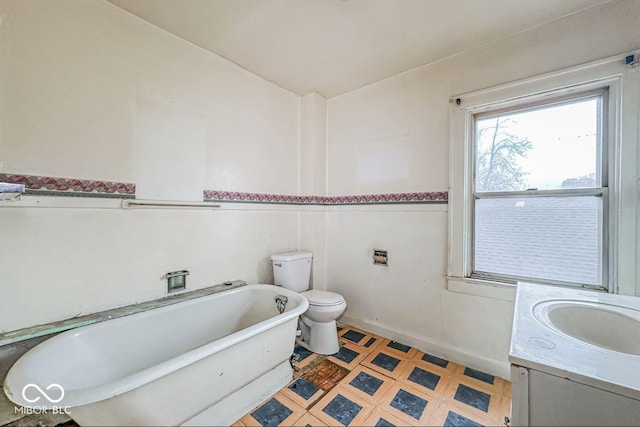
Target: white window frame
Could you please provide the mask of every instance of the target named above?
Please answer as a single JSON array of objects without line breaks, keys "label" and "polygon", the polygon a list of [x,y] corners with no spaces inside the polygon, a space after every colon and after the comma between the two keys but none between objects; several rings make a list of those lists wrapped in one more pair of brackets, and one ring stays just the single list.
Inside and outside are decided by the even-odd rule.
[{"label": "white window frame", "polygon": [[458,95],[451,98],[450,136],[449,240],[448,267],[447,277],[449,290],[508,300],[513,300],[515,285],[487,279],[472,278],[473,234],[473,206],[470,202],[472,195],[475,134],[475,116],[479,114],[518,107],[527,104],[543,105],[562,98],[591,91],[606,90],[602,131],[606,146],[607,165],[602,169],[607,173],[608,191],[608,212],[604,213],[607,219],[606,261],[608,292],[640,295],[640,285],[637,280],[638,244],[640,237],[636,223],[638,198],[636,187],[638,164],[638,91],[640,87],[640,75],[624,64],[624,57],[616,56],[580,66],[480,91]]},{"label": "white window frame", "polygon": [[[567,95],[564,90],[559,90],[556,97],[552,97],[553,92],[541,102],[528,102],[527,98],[522,105],[512,106],[505,108],[499,103],[494,104],[492,109],[476,113],[471,108],[472,150],[470,164],[471,169],[469,186],[470,194],[467,202],[472,205],[471,212],[470,265],[470,278],[515,284],[516,281],[535,281],[546,284],[587,287],[599,290],[606,290],[609,278],[608,271],[608,248],[609,244],[608,231],[609,224],[608,217],[608,156],[607,125],[606,121],[608,106],[608,96],[609,86],[606,85],[595,90],[591,89],[580,92],[572,90],[572,94]],[[533,196],[539,197],[588,196],[597,196],[602,197],[602,241],[600,266],[602,273],[603,285],[587,285],[579,283],[563,282],[553,278],[542,279],[522,276],[513,276],[496,272],[480,272],[475,269],[475,256],[474,252],[475,236],[473,232],[475,219],[475,204],[478,199],[512,198],[525,199]],[[598,99],[602,122],[599,127],[600,137],[597,143],[599,152],[597,158],[598,167],[597,174],[601,187],[540,190],[505,191],[493,192],[479,192],[475,190],[475,186],[477,146],[477,121],[482,118],[536,110],[566,104],[585,99]],[[579,89],[581,84],[571,89]]]}]

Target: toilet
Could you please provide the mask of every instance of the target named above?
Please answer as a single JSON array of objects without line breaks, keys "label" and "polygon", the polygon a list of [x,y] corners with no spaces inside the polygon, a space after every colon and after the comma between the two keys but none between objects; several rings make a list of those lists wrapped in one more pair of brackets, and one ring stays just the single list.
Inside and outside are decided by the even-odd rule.
[{"label": "toilet", "polygon": [[298,319],[302,335],[296,340],[298,344],[315,353],[326,355],[338,353],[339,348],[336,324],[336,320],[344,311],[347,305],[342,295],[331,292],[316,290],[309,290],[310,276],[313,254],[309,252],[299,251],[271,255],[275,284],[289,290],[300,293],[305,296],[309,303],[309,309]]}]

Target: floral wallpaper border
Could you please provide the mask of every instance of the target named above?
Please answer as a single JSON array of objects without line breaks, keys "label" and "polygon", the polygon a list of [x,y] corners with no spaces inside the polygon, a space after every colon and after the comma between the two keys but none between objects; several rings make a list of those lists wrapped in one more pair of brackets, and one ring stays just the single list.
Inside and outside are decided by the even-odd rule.
[{"label": "floral wallpaper border", "polygon": [[[325,206],[338,205],[394,204],[448,204],[448,191],[428,192],[396,193],[338,196],[307,196],[225,191],[215,190],[203,190],[203,200],[209,202],[228,202],[299,205],[321,205]],[[136,185],[132,183],[127,183],[29,175],[9,174],[0,174],[0,182],[26,184],[26,194],[75,197],[94,197],[135,199]]]},{"label": "floral wallpaper border", "polygon": [[340,196],[306,196],[237,192],[210,190],[204,190],[204,201],[221,202],[258,203],[306,205],[347,205],[370,204],[413,204],[444,203],[448,203],[448,192],[423,192],[378,194],[362,195]]},{"label": "floral wallpaper border", "polygon": [[49,177],[28,175],[8,174],[0,174],[0,182],[5,182],[21,184],[25,184],[26,190],[26,194],[79,197],[127,198],[135,198],[136,185],[131,183],[126,183],[92,180],[86,180],[69,178]]}]

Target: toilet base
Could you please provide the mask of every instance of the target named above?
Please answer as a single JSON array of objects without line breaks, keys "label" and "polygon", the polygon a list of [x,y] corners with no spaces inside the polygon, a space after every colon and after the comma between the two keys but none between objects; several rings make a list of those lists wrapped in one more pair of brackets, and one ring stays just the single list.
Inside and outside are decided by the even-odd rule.
[{"label": "toilet base", "polygon": [[317,354],[330,355],[337,353],[339,349],[336,321],[318,323],[303,316],[300,319],[302,332],[302,336],[296,339],[297,344]]}]

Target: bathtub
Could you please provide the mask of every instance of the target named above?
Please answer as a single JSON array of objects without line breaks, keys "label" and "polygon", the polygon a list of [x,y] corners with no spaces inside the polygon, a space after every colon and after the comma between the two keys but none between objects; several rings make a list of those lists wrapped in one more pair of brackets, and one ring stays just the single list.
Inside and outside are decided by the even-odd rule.
[{"label": "bathtub", "polygon": [[[243,287],[67,331],[40,344],[22,356],[9,371],[4,382],[5,394],[16,404],[39,411],[66,411],[79,425],[228,425],[285,385],[293,378],[289,359],[293,351],[298,318],[309,306],[304,296],[273,285],[249,285]],[[284,294],[288,299],[285,311],[280,314],[273,299]]]}]

